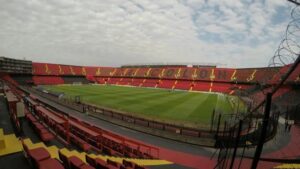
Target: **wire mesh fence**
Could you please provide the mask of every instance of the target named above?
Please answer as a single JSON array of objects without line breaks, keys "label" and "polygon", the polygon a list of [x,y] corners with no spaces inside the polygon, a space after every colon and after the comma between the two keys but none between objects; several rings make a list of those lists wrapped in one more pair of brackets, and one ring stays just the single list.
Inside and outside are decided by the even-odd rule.
[{"label": "wire mesh fence", "polygon": [[[260,139],[263,136],[263,142],[274,139],[275,135],[287,128],[287,121],[284,125],[279,123],[281,117],[286,120],[291,118],[292,114],[287,112],[295,112],[299,111],[299,104],[290,104],[296,100],[289,101],[290,107],[284,110],[276,105],[273,96],[283,88],[285,84],[290,83],[288,78],[289,78],[295,69],[299,68],[300,56],[300,7],[296,6],[291,12],[291,19],[285,31],[284,37],[280,43],[273,57],[270,59],[269,64],[270,69],[277,72],[271,79],[268,75],[264,80],[257,83],[257,85],[252,88],[245,91],[240,90],[236,92],[242,100],[247,103],[248,109],[246,115],[241,116],[235,113],[225,120],[221,120],[223,115],[215,113],[214,116],[214,124],[218,130],[215,130],[216,146],[218,149],[217,164],[214,168],[220,168],[224,169],[231,168],[250,168],[252,163],[258,159],[260,155],[257,150],[261,146],[260,143]],[[267,107],[267,94],[270,95],[270,115],[266,118]],[[275,67],[281,67],[278,69],[271,69]],[[251,93],[260,93],[256,95]],[[261,135],[265,132],[266,135]]]}]

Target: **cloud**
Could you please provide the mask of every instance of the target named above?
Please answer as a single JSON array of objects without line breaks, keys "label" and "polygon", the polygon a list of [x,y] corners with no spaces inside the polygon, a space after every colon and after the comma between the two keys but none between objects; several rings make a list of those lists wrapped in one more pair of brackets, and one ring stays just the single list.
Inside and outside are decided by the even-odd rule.
[{"label": "cloud", "polygon": [[120,66],[124,64],[147,63],[217,63],[226,67],[236,67],[266,66],[269,59],[273,54],[282,36],[289,17],[290,6],[280,0],[253,1],[239,0],[166,0],[162,1],[136,0],[123,1],[119,0],[105,0],[101,1],[95,0],[82,1],[78,0],[56,0],[50,1],[42,0],[19,1],[15,0],[0,0],[0,18],[1,22],[0,33],[0,55],[17,58],[25,58],[35,61],[82,65]]}]

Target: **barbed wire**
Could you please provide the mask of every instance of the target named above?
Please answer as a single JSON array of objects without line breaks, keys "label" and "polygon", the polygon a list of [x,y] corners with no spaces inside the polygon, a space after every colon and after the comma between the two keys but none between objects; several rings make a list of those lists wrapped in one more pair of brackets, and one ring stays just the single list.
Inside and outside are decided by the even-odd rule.
[{"label": "barbed wire", "polygon": [[291,64],[295,61],[298,56],[300,52],[300,7],[298,6],[297,6],[292,10],[291,15],[291,20],[288,25],[286,29],[285,34],[283,39],[280,43],[274,55],[270,60],[269,63],[269,67],[273,67],[284,66]]}]

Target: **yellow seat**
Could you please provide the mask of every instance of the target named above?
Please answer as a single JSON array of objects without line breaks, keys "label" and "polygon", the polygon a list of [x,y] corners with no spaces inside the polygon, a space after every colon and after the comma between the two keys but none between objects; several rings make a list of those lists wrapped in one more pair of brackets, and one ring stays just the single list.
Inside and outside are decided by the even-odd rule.
[{"label": "yellow seat", "polygon": [[6,155],[22,151],[22,146],[20,140],[13,134],[4,135],[3,130],[4,129],[0,129],[0,156],[5,155]]},{"label": "yellow seat", "polygon": [[4,149],[5,147],[5,140],[3,130],[1,127],[0,132],[0,149]]}]

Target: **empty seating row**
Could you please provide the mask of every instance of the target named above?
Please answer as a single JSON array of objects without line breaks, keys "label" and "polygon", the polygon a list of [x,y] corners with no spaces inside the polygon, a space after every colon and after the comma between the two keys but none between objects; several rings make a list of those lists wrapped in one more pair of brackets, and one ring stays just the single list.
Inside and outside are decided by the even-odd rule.
[{"label": "empty seating row", "polygon": [[[201,81],[197,81],[175,80],[169,80],[151,79],[147,79],[117,78],[97,78],[100,84],[107,84],[124,85],[128,85],[146,87],[153,87],[169,89],[191,90],[196,91],[207,91],[216,92],[229,93],[234,90],[240,88],[235,84],[231,83],[219,82]],[[246,85],[240,85],[243,86],[248,86]]]},{"label": "empty seating row", "polygon": [[158,80],[159,81],[160,80],[154,79],[144,79],[142,85],[142,87],[157,87],[155,86],[159,84]]},{"label": "empty seating row", "polygon": [[122,164],[120,163],[118,163],[109,159],[106,160],[106,161],[102,159],[93,157],[90,155],[86,155],[86,162],[90,164],[92,166],[98,169],[145,169],[145,167],[141,166],[138,165],[133,162],[123,159]]},{"label": "empty seating row", "polygon": [[28,149],[30,148],[22,141],[24,152],[25,157],[31,165],[33,167],[39,169],[64,169],[63,165],[56,159],[52,158],[51,157],[49,153],[44,147],[40,147],[32,149]]},{"label": "empty seating row", "polygon": [[162,88],[171,89],[175,87],[175,82],[178,82],[175,80],[159,80],[157,87],[160,88]]},{"label": "empty seating row", "polygon": [[67,136],[69,136],[69,141],[80,148],[81,149],[85,151],[87,151],[91,149],[91,146],[85,141],[71,132],[69,134],[66,129],[68,127],[72,128],[72,124],[74,125],[74,123],[73,122],[69,127],[68,120],[66,119],[61,115],[48,110],[41,106],[37,106],[35,109],[36,114],[39,118],[41,120],[51,128],[55,132],[60,134],[61,138],[68,140]]},{"label": "empty seating row", "polygon": [[26,118],[30,123],[31,125],[38,134],[42,141],[46,142],[49,141],[53,140],[55,138],[53,134],[41,123],[40,123],[36,117],[30,113],[26,113]]},{"label": "empty seating row", "polygon": [[63,79],[59,76],[33,76],[32,79],[33,79],[33,83],[37,85],[52,85],[63,84],[65,83]]},{"label": "empty seating row", "polygon": [[215,92],[226,93],[230,93],[230,92],[233,88],[234,85],[230,84],[222,83],[213,83],[211,89],[211,91]]},{"label": "empty seating row", "polygon": [[22,75],[14,74],[9,76],[13,77],[11,78],[13,79],[20,85],[26,85],[31,84],[33,83],[32,76],[33,75],[28,75],[20,74]]},{"label": "empty seating row", "polygon": [[118,85],[131,85],[132,81],[133,81],[132,78],[121,78],[119,82],[118,81]]},{"label": "empty seating row", "polygon": [[[12,86],[10,86],[4,85],[3,90],[4,88],[4,93],[6,97],[6,100],[8,104],[8,108],[10,117],[13,122],[12,124],[14,125],[18,134],[21,134],[22,132],[22,128],[21,123],[19,119],[19,118],[23,118],[25,116],[24,111],[21,110],[22,106],[24,106],[22,102],[21,101],[18,96],[19,96],[18,93],[22,93]],[[18,112],[18,108],[20,109]]]},{"label": "empty seating row", "polygon": [[64,153],[64,149],[60,150],[58,152],[60,160],[62,161],[65,168],[68,169],[94,169],[94,167],[88,164],[87,164],[81,160],[81,159],[76,156],[68,156],[67,153]]},{"label": "empty seating row", "polygon": [[211,82],[193,82],[191,86],[193,91],[209,91],[211,86]]},{"label": "empty seating row", "polygon": [[87,84],[89,83],[88,78],[87,80],[85,76],[62,76],[62,78],[65,84],[77,84],[75,83],[80,84]]},{"label": "empty seating row", "polygon": [[[35,107],[34,112],[31,108],[33,114],[29,113],[27,119],[33,122],[38,121],[32,117],[38,116],[36,117],[40,120],[49,127],[63,139],[67,142],[73,143],[83,150],[86,151],[93,149],[106,154],[116,156],[122,156],[140,158],[153,158],[150,152],[151,147],[142,144],[134,141],[129,140],[102,129],[92,126],[69,115],[68,119],[61,114],[45,108],[43,106],[35,105]],[[34,106],[30,104],[36,104],[37,101],[32,98],[26,98],[26,103],[28,107],[34,107]]]},{"label": "empty seating row", "polygon": [[1,76],[1,78],[10,83],[16,86],[19,85],[10,75],[3,75],[5,76]]},{"label": "empty seating row", "polygon": [[[64,65],[44,63],[33,63],[33,75],[47,75],[56,76],[60,75],[83,76],[87,76],[85,75],[107,78],[107,77],[142,78],[155,78],[162,79],[185,80],[199,80],[219,82],[230,82],[235,81],[248,83],[261,82],[265,81],[267,79],[271,79],[276,73],[282,69],[286,70],[290,65],[283,67],[250,68],[242,69],[220,68],[202,66],[204,67],[169,67],[167,66],[158,68],[152,67],[117,68],[107,67],[98,67],[80,66]],[[300,69],[299,67],[288,80],[292,82],[299,79]]]},{"label": "empty seating row", "polygon": [[176,86],[175,84],[175,89],[186,90],[190,90],[191,88],[191,86],[192,82],[190,81],[177,81]]},{"label": "empty seating row", "polygon": [[45,147],[40,146],[35,148],[29,149],[29,147],[22,139],[22,144],[24,152],[25,157],[31,165],[33,167],[39,169],[93,169],[95,168],[91,166],[82,161],[81,159],[76,156],[69,156],[69,157],[65,154],[63,153],[65,149],[62,149],[58,151],[58,155],[59,159],[51,158],[50,154]]},{"label": "empty seating row", "polygon": [[120,78],[108,78],[107,81],[108,84],[116,84],[122,79]]},{"label": "empty seating row", "polygon": [[131,85],[134,86],[141,86],[143,82],[144,79],[136,78],[135,77],[132,81]]}]

